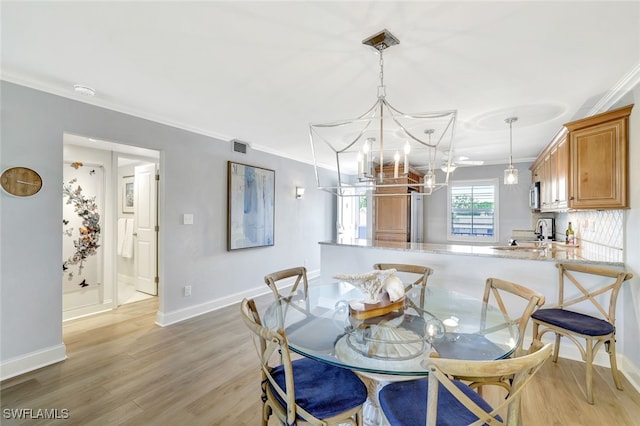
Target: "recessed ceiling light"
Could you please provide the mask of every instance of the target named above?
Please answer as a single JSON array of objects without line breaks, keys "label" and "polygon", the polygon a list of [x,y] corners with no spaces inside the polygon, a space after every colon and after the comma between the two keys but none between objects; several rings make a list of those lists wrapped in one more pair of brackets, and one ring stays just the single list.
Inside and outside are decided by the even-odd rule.
[{"label": "recessed ceiling light", "polygon": [[78,93],[87,96],[93,96],[95,95],[95,91],[93,88],[86,86],[78,84],[77,84],[75,85],[74,86],[74,90]]}]

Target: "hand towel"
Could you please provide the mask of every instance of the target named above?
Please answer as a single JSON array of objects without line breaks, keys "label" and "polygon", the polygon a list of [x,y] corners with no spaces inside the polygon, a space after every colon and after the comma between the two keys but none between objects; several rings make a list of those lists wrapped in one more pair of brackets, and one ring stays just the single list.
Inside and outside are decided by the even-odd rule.
[{"label": "hand towel", "polygon": [[126,219],[126,222],[124,235],[121,255],[125,258],[133,258],[133,243],[134,219]]},{"label": "hand towel", "polygon": [[124,241],[125,230],[126,224],[126,219],[124,218],[120,218],[118,219],[117,228],[117,255],[122,255],[122,249]]}]

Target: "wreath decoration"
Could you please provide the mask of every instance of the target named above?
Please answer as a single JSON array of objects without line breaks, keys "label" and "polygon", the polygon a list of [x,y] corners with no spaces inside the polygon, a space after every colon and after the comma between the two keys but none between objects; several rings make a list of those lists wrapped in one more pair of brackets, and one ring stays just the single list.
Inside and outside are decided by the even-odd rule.
[{"label": "wreath decoration", "polygon": [[[78,275],[82,270],[84,261],[90,256],[95,255],[99,244],[101,228],[99,223],[100,217],[97,205],[95,202],[95,196],[89,197],[83,194],[81,186],[73,187],[78,180],[74,178],[66,184],[63,184],[63,195],[68,198],[66,204],[73,204],[75,207],[75,211],[82,220],[82,227],[79,228],[79,236],[74,242],[75,252],[67,260],[63,262],[63,272],[67,270],[70,265],[78,265]],[[72,237],[73,232],[73,228],[69,228],[64,231],[65,235]],[[69,280],[73,279],[73,273],[69,271]],[[83,287],[89,284],[84,283],[78,284]],[[64,225],[68,224],[68,221],[63,220]]]}]

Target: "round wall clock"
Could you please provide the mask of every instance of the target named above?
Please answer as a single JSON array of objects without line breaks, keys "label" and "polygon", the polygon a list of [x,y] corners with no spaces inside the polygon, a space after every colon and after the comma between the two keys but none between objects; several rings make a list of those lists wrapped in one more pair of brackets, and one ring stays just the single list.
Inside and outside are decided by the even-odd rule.
[{"label": "round wall clock", "polygon": [[4,191],[12,195],[22,197],[31,196],[39,192],[42,186],[42,179],[38,173],[31,169],[26,167],[12,167],[3,171],[0,177],[0,183]]}]

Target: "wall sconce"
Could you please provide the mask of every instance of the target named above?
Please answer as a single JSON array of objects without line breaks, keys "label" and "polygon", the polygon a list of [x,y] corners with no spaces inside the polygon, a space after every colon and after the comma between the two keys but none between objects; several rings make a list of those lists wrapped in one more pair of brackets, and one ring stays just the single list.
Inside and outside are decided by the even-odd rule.
[{"label": "wall sconce", "polygon": [[303,187],[296,187],[296,199],[301,199],[303,196],[305,192],[305,188]]}]

